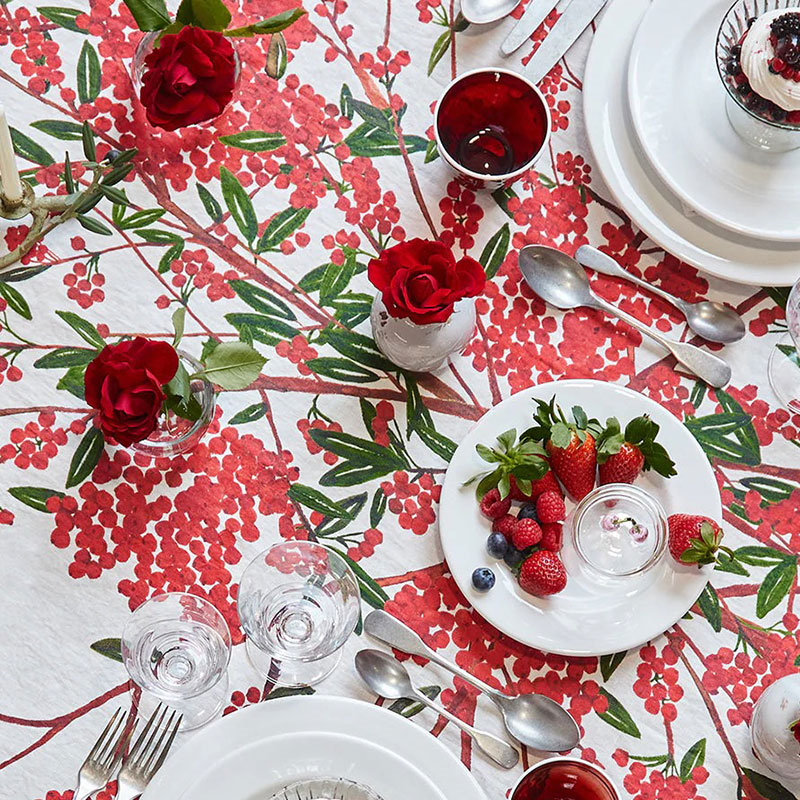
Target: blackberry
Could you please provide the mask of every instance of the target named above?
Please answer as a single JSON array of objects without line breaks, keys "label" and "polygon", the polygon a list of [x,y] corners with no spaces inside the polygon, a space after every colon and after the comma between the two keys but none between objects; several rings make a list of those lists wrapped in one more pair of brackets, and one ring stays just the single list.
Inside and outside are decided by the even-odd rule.
[{"label": "blackberry", "polygon": [[739,73],[741,69],[740,60],[732,55],[727,59],[726,64],[726,72],[730,75],[735,75]]},{"label": "blackberry", "polygon": [[793,35],[800,36],[800,14],[796,12],[791,12],[782,15],[773,21],[770,28],[772,34],[779,39]]}]

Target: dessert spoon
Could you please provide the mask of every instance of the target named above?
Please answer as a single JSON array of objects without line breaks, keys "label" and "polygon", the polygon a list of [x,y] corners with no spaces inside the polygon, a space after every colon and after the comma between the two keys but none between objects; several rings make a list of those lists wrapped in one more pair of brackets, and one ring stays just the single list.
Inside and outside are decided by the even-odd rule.
[{"label": "dessert spoon", "polygon": [[580,736],[579,728],[573,719],[560,705],[550,698],[539,694],[530,694],[510,696],[486,684],[429,648],[416,633],[399,620],[382,610],[373,610],[364,621],[364,630],[372,637],[392,647],[409,654],[422,657],[448,670],[487,695],[501,711],[506,728],[513,737],[523,744],[536,750],[550,752],[562,752],[570,750],[578,744]]},{"label": "dessert spoon", "polygon": [[646,289],[671,303],[683,313],[690,328],[706,340],[723,343],[732,343],[742,339],[746,332],[745,324],[737,312],[723,304],[709,301],[689,302],[675,296],[668,292],[637,277],[626,270],[612,257],[589,245],[582,245],[576,252],[576,260],[583,266],[604,274],[625,279]]},{"label": "dessert spoon", "polygon": [[462,0],[461,7],[461,12],[466,20],[471,23],[478,24],[485,24],[499,20],[507,16],[519,4],[520,0]]},{"label": "dessert spoon", "polygon": [[415,688],[405,667],[388,654],[378,650],[366,649],[357,653],[355,659],[356,668],[363,681],[377,694],[388,699],[412,698],[431,708],[467,733],[481,751],[499,765],[507,769],[513,768],[519,762],[519,755],[516,749],[506,742],[493,735],[475,728],[449,712]]},{"label": "dessert spoon", "polygon": [[726,361],[691,344],[670,339],[596,295],[592,290],[587,276],[581,265],[574,259],[557,249],[538,245],[527,245],[519,251],[519,267],[530,288],[545,301],[559,309],[572,309],[584,306],[599,309],[622,320],[637,330],[658,342],[674,356],[676,360],[711,386],[721,388],[731,380],[731,369]]}]

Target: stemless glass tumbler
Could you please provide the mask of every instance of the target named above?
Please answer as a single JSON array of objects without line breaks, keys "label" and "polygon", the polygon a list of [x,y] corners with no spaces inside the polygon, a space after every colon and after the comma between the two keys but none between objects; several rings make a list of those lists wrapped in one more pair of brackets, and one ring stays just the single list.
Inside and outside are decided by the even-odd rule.
[{"label": "stemless glass tumbler", "polygon": [[338,664],[343,646],[355,628],[360,614],[359,588],[354,574],[343,558],[325,546],[313,542],[291,541],[275,545],[255,558],[245,571],[239,587],[238,606],[242,626],[247,636],[247,650],[253,664],[262,674],[271,676],[280,686],[312,685],[326,678]]},{"label": "stemless glass tumbler", "polygon": [[123,661],[133,682],[142,690],[137,709],[142,717],[148,717],[161,701],[183,714],[182,731],[197,728],[214,719],[223,709],[228,690],[227,669],[231,652],[231,635],[225,619],[213,605],[200,597],[183,593],[168,593],[153,597],[138,607],[124,628],[121,643]]}]

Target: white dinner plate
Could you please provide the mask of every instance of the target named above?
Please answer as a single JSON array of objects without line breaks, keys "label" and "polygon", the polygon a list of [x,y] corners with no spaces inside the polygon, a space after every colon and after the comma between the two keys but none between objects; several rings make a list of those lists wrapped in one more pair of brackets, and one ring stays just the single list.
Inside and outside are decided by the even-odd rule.
[{"label": "white dinner plate", "polygon": [[[190,738],[172,754],[143,795],[141,800],[201,800],[195,792],[198,780],[218,781],[220,776],[229,775],[223,800],[268,800],[273,771],[280,768],[291,779],[293,760],[278,765],[271,754],[277,739],[298,734],[323,734],[347,737],[387,751],[408,766],[402,780],[416,781],[420,772],[432,786],[448,787],[448,795],[463,800],[486,800],[486,796],[468,770],[440,741],[415,723],[391,711],[363,701],[339,697],[300,696],[271,700],[242,709],[213,723]],[[304,744],[300,744],[295,762],[305,769],[309,766],[303,753]],[[352,777],[357,780],[371,766],[359,764],[353,767]],[[246,794],[232,794],[229,788],[234,785],[241,785]],[[400,767],[394,762],[394,775]]]},{"label": "white dinner plate", "polygon": [[612,0],[600,20],[588,59],[584,84],[584,102],[585,122],[595,164],[616,201],[639,228],[661,247],[682,260],[718,277],[749,285],[778,286],[792,285],[800,273],[800,249],[796,244],[768,242],[744,236],[723,228],[687,209],[656,174],[642,150],[634,129],[629,109],[627,80],[629,55],[637,29],[651,4],[649,0]]},{"label": "white dinner plate", "polygon": [[[597,656],[634,648],[654,638],[678,621],[698,598],[708,580],[710,569],[676,565],[667,552],[642,583],[629,586],[589,584],[570,575],[565,590],[549,598],[537,598],[522,591],[510,570],[487,554],[485,545],[492,526],[481,513],[472,487],[463,485],[470,477],[488,468],[474,450],[478,443],[493,445],[498,435],[513,426],[520,433],[531,425],[535,397],[548,401],[554,395],[566,414],[575,404],[603,423],[609,415],[618,417],[623,426],[631,419],[647,412],[661,427],[659,437],[676,464],[678,474],[668,480],[650,471],[637,478],[637,484],[659,499],[667,513],[697,513],[721,520],[721,500],[714,476],[705,453],[686,427],[666,409],[640,394],[620,386],[592,380],[565,380],[533,387],[517,393],[488,411],[461,442],[447,470],[440,505],[440,534],[446,560],[459,589],[478,612],[495,627],[521,643],[549,652],[575,656]],[[474,590],[470,575],[477,567],[491,567],[497,578],[494,588],[484,593]],[[569,535],[565,525],[564,557],[569,570]]]},{"label": "white dinner plate", "polygon": [[657,172],[674,193],[700,214],[740,234],[773,241],[800,242],[800,226],[797,211],[800,206],[800,150],[781,154],[767,153],[750,146],[735,133],[726,116],[725,103],[727,93],[718,75],[715,48],[719,26],[731,1],[698,2],[694,0],[654,0],[634,39],[629,66],[629,98],[632,116],[641,144]]},{"label": "white dinner plate", "polygon": [[384,800],[446,800],[434,784],[414,766],[389,750],[360,738],[316,731],[290,734],[284,732],[267,739],[263,739],[230,754],[199,774],[177,800],[268,800],[286,786],[302,780],[327,777],[344,778],[369,788]]}]

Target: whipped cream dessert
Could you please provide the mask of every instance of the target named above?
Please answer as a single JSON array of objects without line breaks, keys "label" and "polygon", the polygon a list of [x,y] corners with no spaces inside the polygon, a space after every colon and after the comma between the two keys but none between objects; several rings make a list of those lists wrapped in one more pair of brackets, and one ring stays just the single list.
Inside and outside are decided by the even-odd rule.
[{"label": "whipped cream dessert", "polygon": [[749,21],[749,27],[741,40],[730,48],[726,68],[728,78],[748,109],[770,121],[781,123],[800,124],[800,6],[796,11],[783,9],[767,12]]}]

